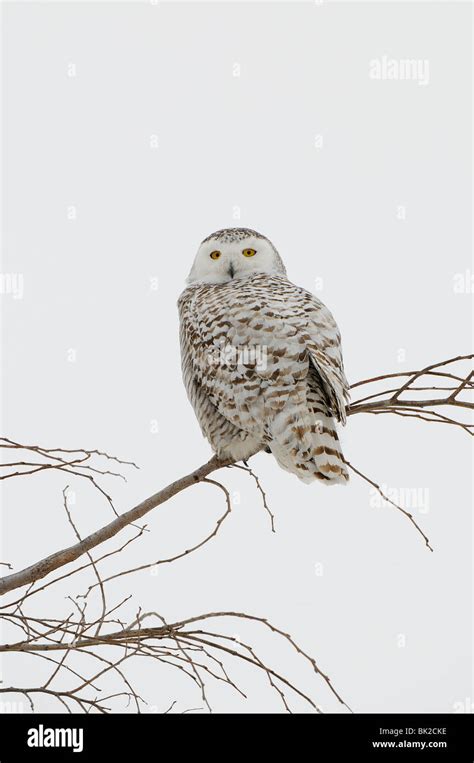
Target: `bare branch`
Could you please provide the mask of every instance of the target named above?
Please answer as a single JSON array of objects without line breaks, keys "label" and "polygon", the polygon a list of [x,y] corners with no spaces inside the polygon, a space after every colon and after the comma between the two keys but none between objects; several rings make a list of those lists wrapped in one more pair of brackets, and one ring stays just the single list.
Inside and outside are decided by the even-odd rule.
[{"label": "bare branch", "polygon": [[[302,658],[341,705],[350,709],[311,655],[305,652],[291,636],[264,618],[242,612],[225,611],[211,612],[169,623],[157,612],[138,612],[129,626],[119,611],[131,597],[108,604],[106,582],[153,566],[172,563],[200,549],[215,537],[232,508],[229,490],[221,482],[208,476],[221,468],[232,466],[246,471],[254,481],[274,530],[274,518],[258,476],[248,465],[218,460],[215,456],[196,470],[172,483],[119,516],[113,507],[112,498],[100,483],[103,478],[125,476],[109,468],[108,460],[122,466],[138,468],[134,462],[121,460],[100,450],[46,448],[36,445],[23,445],[7,438],[0,438],[0,451],[9,456],[8,462],[0,465],[0,480],[52,471],[87,480],[106,500],[116,514],[112,521],[84,538],[80,535],[68,505],[68,486],[63,491],[63,507],[78,542],[0,580],[0,594],[23,588],[18,598],[0,607],[3,623],[17,640],[0,644],[0,654],[21,653],[26,657],[38,657],[52,664],[52,671],[41,686],[0,688],[0,693],[19,693],[26,697],[32,710],[37,696],[54,698],[66,711],[110,713],[116,701],[130,703],[140,712],[144,701],[126,675],[128,661],[140,658],[176,668],[194,683],[204,707],[211,709],[205,681],[220,681],[245,699],[245,692],[230,676],[227,663],[243,661],[266,675],[270,687],[278,696],[285,710],[291,712],[292,698],[298,697],[319,713],[320,707],[310,695],[260,657],[253,645],[234,635],[202,629],[203,621],[228,623],[238,618],[250,627],[263,625],[269,638],[282,638],[295,654]],[[461,372],[458,365],[472,360],[474,355],[463,355],[427,366],[421,370],[382,375],[358,382],[351,388],[368,387],[364,396],[347,406],[347,414],[394,415],[452,426],[473,435],[473,423],[461,418],[462,412],[474,409],[470,396],[474,390],[473,371]],[[124,553],[128,546],[143,535],[147,528],[135,525],[138,520],[182,491],[198,483],[212,484],[224,494],[226,509],[203,540],[170,557],[129,569],[103,574],[102,563]],[[27,611],[31,597],[84,570],[94,576],[85,594],[67,597],[73,610],[64,618],[42,617]],[[412,522],[430,550],[429,538],[421,529],[411,513],[385,495],[380,485],[347,461],[348,467]],[[127,527],[136,527],[139,532],[111,551],[92,556],[91,552]],[[117,690],[98,698],[104,677],[118,683]],[[70,663],[74,659],[98,660],[92,672]],[[59,677],[78,680],[68,688],[55,689]],[[68,568],[39,587],[37,581],[62,568]],[[144,620],[153,617],[159,621],[152,627],[144,627]],[[85,563],[69,567],[82,556],[88,556]],[[176,706],[174,701],[163,712],[168,713]],[[106,656],[99,652],[104,646],[110,650]],[[11,563],[0,562],[2,566],[12,569]],[[90,615],[92,605],[99,614]]]},{"label": "bare branch", "polygon": [[191,473],[177,480],[128,511],[118,517],[107,525],[91,534],[73,546],[61,550],[18,572],[0,579],[0,595],[33,582],[46,576],[51,572],[72,562],[84,554],[113,537],[125,527],[140,519],[153,509],[167,501],[172,497],[192,485],[200,483],[211,473],[224,466],[230,465],[231,461],[220,461],[214,456],[208,462]]}]

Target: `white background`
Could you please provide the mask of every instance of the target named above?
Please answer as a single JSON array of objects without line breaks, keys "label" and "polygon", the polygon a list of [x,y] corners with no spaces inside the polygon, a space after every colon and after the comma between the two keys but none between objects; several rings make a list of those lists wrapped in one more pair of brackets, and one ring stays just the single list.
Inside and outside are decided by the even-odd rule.
[{"label": "white background", "polygon": [[[97,446],[141,465],[126,484],[107,482],[120,512],[207,460],[210,456],[181,383],[176,302],[200,240],[216,228],[237,225],[255,227],[272,240],[284,259],[290,280],[316,293],[333,311],[342,332],[346,369],[350,382],[378,374],[409,370],[471,350],[472,289],[455,292],[455,277],[471,267],[471,7],[463,3],[4,3],[3,157],[4,161],[3,272],[24,274],[24,298],[3,294],[3,430],[7,436],[52,447]],[[235,498],[234,510],[213,542],[180,562],[116,580],[109,588],[111,602],[133,594],[124,611],[157,610],[170,621],[212,610],[240,610],[269,618],[313,654],[355,712],[452,712],[472,702],[472,562],[470,441],[462,430],[399,417],[352,416],[341,436],[346,457],[369,476],[391,488],[428,491],[427,512],[413,510],[435,549],[432,555],[412,526],[393,507],[372,507],[369,486],[354,477],[347,488],[302,485],[263,453],[253,460],[277,520],[274,536],[251,479],[236,469],[221,475]],[[18,569],[74,541],[62,508],[63,476],[43,475],[4,485],[2,557]],[[123,568],[179,553],[209,533],[223,508],[222,495],[210,485],[190,489],[147,517],[150,533],[126,552]],[[177,699],[176,711],[202,706],[198,688],[176,672],[139,662],[128,673],[141,693],[158,712]],[[246,701],[221,684],[209,683],[208,696],[215,711],[282,711],[264,676],[236,665],[232,675],[249,694]],[[327,713],[341,709],[323,684],[290,652],[267,638],[260,653],[310,692]],[[429,83],[370,79],[370,60],[383,57],[429,60]],[[83,535],[111,520],[111,512],[88,485],[75,484],[74,517]],[[56,617],[72,608],[64,597],[85,590],[85,577],[32,604],[32,611]],[[45,666],[24,658],[3,662],[3,684],[39,681]]]}]

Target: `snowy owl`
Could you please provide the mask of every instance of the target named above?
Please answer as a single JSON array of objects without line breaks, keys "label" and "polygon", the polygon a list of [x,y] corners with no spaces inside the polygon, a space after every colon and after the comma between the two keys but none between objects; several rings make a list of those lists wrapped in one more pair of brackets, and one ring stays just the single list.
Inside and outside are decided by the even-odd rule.
[{"label": "snowy owl", "polygon": [[326,484],[346,483],[348,476],[334,421],[345,423],[345,408],[349,390],[344,371],[339,330],[330,311],[312,294],[289,281],[280,255],[268,238],[249,228],[231,228],[215,232],[201,242],[187,281],[187,286],[179,298],[180,338],[184,384],[202,430],[218,457],[223,459],[244,460],[262,450],[272,453],[281,467],[308,483],[316,479]]}]

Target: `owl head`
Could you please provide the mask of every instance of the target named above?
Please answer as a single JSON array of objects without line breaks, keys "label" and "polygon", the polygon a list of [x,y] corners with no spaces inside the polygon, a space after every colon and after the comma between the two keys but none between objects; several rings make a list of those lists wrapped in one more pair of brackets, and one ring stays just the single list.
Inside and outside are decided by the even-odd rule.
[{"label": "owl head", "polygon": [[200,245],[187,281],[188,286],[198,283],[224,283],[234,280],[253,276],[260,273],[285,275],[286,271],[280,256],[272,243],[263,235],[253,230],[245,228],[230,228],[217,231],[205,238]]}]

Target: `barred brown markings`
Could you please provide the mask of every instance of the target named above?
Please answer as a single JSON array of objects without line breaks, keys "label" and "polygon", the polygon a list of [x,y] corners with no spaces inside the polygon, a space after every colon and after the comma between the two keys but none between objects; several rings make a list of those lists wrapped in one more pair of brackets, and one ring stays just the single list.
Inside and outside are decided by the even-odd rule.
[{"label": "barred brown markings", "polygon": [[298,439],[301,440],[305,437],[304,436],[308,430],[307,427],[299,426],[295,426],[292,430]]},{"label": "barred brown markings", "polygon": [[336,456],[337,457],[339,456],[339,452],[337,450],[330,448],[326,446],[317,446],[313,451],[315,455],[320,455],[324,453],[328,455]]}]

